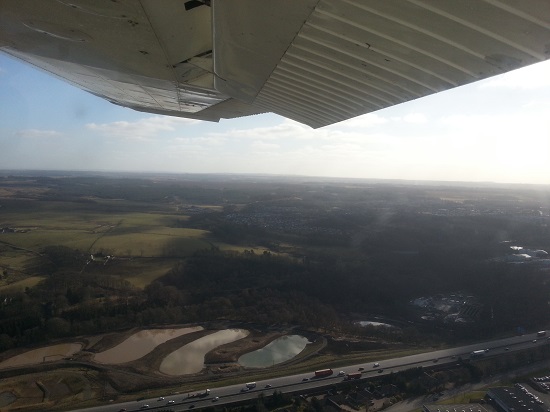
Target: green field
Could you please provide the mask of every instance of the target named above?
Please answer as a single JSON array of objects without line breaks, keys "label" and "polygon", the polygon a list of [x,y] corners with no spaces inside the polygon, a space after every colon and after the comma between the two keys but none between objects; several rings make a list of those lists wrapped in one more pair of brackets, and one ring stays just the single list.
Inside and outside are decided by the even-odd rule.
[{"label": "green field", "polygon": [[209,233],[203,230],[183,228],[176,228],[167,226],[172,220],[185,218],[185,216],[179,216],[151,213],[103,214],[91,213],[87,214],[79,213],[73,216],[68,216],[61,209],[58,214],[52,213],[34,214],[31,220],[27,214],[10,214],[3,216],[4,221],[9,222],[9,226],[24,230],[20,232],[0,234],[0,241],[16,247],[38,252],[42,247],[50,245],[62,245],[92,253],[103,251],[111,254],[154,257],[163,256],[165,247],[176,241],[186,239],[182,244],[184,250],[183,254],[188,254],[195,250],[208,247],[208,243],[201,239]]},{"label": "green field", "polygon": [[100,271],[102,274],[116,276],[126,280],[136,287],[142,289],[149,284],[158,278],[166,274],[180,259],[158,258],[134,258],[132,259],[123,259],[114,261],[108,265],[100,265],[99,268],[87,270],[94,271]]},{"label": "green field", "polygon": [[[78,204],[61,202],[57,203],[29,201],[6,208],[1,216],[0,227],[14,228],[16,232],[0,233],[0,269],[7,271],[7,277],[0,281],[0,288],[23,288],[34,285],[43,278],[34,277],[38,268],[34,267],[34,261],[46,246],[64,246],[89,254],[102,253],[127,260],[116,264],[118,273],[111,273],[125,279],[138,288],[143,288],[152,281],[165,274],[175,263],[174,258],[184,258],[198,250],[212,247],[207,239],[208,231],[181,227],[181,222],[186,222],[187,216],[162,212],[99,212]],[[129,263],[128,258],[156,258],[155,263],[140,259]],[[131,205],[117,200],[117,208],[131,207]]]},{"label": "green field", "polygon": [[29,288],[35,286],[45,278],[37,276],[33,276],[13,283],[7,284],[1,284],[5,282],[0,282],[0,292],[20,292],[25,290],[28,286]]}]

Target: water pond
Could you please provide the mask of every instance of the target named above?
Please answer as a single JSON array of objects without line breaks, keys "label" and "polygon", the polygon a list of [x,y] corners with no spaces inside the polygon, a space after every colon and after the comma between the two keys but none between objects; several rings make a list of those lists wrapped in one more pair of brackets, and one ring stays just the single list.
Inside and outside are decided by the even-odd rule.
[{"label": "water pond", "polygon": [[221,345],[229,343],[245,337],[249,334],[249,331],[238,329],[229,329],[227,330],[222,330],[200,338],[183,346],[177,350],[171,353],[162,361],[159,369],[162,373],[173,376],[196,373],[200,372],[204,367],[204,356],[210,351]]},{"label": "water pond", "polygon": [[380,327],[395,328],[395,326],[387,323],[385,323],[374,321],[358,321],[360,322],[356,322],[361,326],[367,326]]},{"label": "water pond", "polygon": [[238,363],[245,367],[251,367],[258,368],[271,366],[291,359],[300,353],[310,341],[306,338],[298,335],[290,335],[281,337],[273,341],[264,347],[255,351],[245,354],[238,359]]},{"label": "water pond", "polygon": [[66,357],[69,357],[82,349],[82,344],[78,343],[70,343],[64,344],[53,345],[32,350],[20,354],[7,359],[0,363],[0,369],[11,367],[16,367],[60,360]]},{"label": "water pond", "polygon": [[94,361],[103,364],[120,364],[132,361],[142,357],[154,350],[157,346],[177,337],[193,332],[199,331],[204,328],[198,326],[196,327],[170,329],[157,329],[143,330],[134,334],[116,346],[105,351],[99,353],[94,356]]}]

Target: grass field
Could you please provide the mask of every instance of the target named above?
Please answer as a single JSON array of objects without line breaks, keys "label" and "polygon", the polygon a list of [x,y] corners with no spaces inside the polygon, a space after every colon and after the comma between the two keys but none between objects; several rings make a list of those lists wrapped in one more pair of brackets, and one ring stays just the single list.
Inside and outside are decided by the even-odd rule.
[{"label": "grass field", "polygon": [[[32,260],[47,246],[60,245],[92,254],[100,252],[118,257],[157,258],[154,262],[142,259],[117,264],[112,274],[124,278],[138,288],[142,288],[168,271],[176,262],[173,258],[184,258],[201,249],[210,248],[211,244],[206,238],[209,232],[202,230],[178,227],[187,220],[188,216],[162,212],[99,212],[86,205],[61,202],[42,202],[26,201],[5,208],[0,218],[0,227],[15,228],[16,232],[0,233],[0,269],[8,271],[9,277],[0,281],[0,290],[13,290],[35,285],[41,278],[33,276]],[[123,201],[116,201],[117,208],[122,209],[131,207]],[[105,266],[104,271],[111,271]]]},{"label": "grass field", "polygon": [[39,213],[32,213],[32,218],[26,213],[12,213],[2,216],[4,222],[9,222],[9,226],[26,230],[26,232],[8,233],[0,234],[0,240],[14,246],[38,252],[44,247],[50,245],[62,245],[92,253],[100,251],[106,251],[111,254],[156,257],[164,255],[167,247],[177,239],[187,239],[182,244],[182,255],[186,255],[198,249],[209,247],[209,243],[200,239],[209,233],[202,230],[183,228],[176,228],[167,226],[176,219],[185,220],[185,216],[151,213],[103,214],[78,212],[74,215],[68,215],[61,209],[58,213],[49,212]]},{"label": "grass field", "polygon": [[10,284],[5,284],[5,282],[0,282],[0,292],[11,292],[9,293],[15,292],[24,291],[26,287],[31,287],[35,286],[45,278],[38,276],[33,276]]},{"label": "grass field", "polygon": [[[0,281],[0,289],[5,286],[19,282],[35,274],[33,267],[36,261],[36,255],[33,253],[14,249],[6,245],[0,245],[0,273],[2,273]],[[32,285],[23,285],[26,286],[34,286]]]},{"label": "grass field", "polygon": [[116,263],[104,266],[100,266],[101,273],[116,276],[126,280],[136,287],[142,289],[158,278],[166,274],[180,259],[168,259],[164,258],[160,259],[136,258],[135,259],[129,260],[116,261]]},{"label": "grass field", "polygon": [[205,235],[205,231],[194,231],[191,229],[170,229],[168,234],[157,230],[148,232],[144,231],[137,233],[131,233],[117,234],[116,231],[105,235],[98,239],[89,250],[91,253],[103,250],[112,255],[137,256],[156,257],[168,255],[169,256],[174,256],[174,252],[170,252],[171,244],[178,243],[178,256],[185,256],[197,250],[209,247],[209,243],[201,239]]}]

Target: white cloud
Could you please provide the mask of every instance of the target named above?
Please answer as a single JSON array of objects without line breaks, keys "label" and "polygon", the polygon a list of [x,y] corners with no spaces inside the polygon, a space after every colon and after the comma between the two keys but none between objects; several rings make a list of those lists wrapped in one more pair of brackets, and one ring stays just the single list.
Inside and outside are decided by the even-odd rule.
[{"label": "white cloud", "polygon": [[423,124],[427,122],[428,120],[426,116],[424,114],[420,113],[412,113],[408,114],[403,117],[403,121],[407,123],[419,124]]},{"label": "white cloud", "polygon": [[339,123],[331,127],[340,128],[338,127],[355,128],[369,128],[387,123],[389,120],[375,113],[367,113],[369,114],[359,116]]},{"label": "white cloud", "polygon": [[478,87],[481,89],[494,89],[498,88],[503,89],[516,89],[535,90],[544,87],[550,87],[550,61],[545,61],[520,69],[509,72],[480,82]]},{"label": "white cloud", "polygon": [[252,148],[256,150],[261,151],[270,152],[278,150],[280,147],[280,145],[272,143],[268,143],[261,141],[254,141],[252,144]]},{"label": "white cloud", "polygon": [[401,124],[405,123],[410,124],[415,124],[419,125],[423,124],[428,123],[429,119],[425,114],[418,112],[413,112],[405,114],[398,116],[391,116],[388,121],[392,124]]},{"label": "white cloud", "polygon": [[359,128],[351,128],[345,123],[352,122],[358,124],[362,124],[365,128],[369,127],[373,129],[377,126],[381,126],[389,121],[377,115],[366,115],[361,119],[357,118],[334,125],[318,129],[314,129],[291,120],[285,119],[279,124],[271,126],[246,129],[237,129],[229,130],[223,133],[211,133],[207,135],[212,138],[225,138],[229,141],[240,142],[250,139],[254,139],[254,141],[261,141],[263,146],[266,147],[267,141],[272,141],[283,142],[293,146],[302,145],[306,142],[322,142],[356,144],[364,145],[369,143],[376,144],[378,139],[371,137],[375,135],[375,130],[366,131]]},{"label": "white cloud", "polygon": [[264,127],[259,127],[247,129],[234,129],[221,133],[211,133],[210,136],[222,136],[230,138],[235,138],[256,139],[260,137],[264,140],[273,140],[285,138],[302,139],[312,138],[312,133],[314,130],[306,126],[291,120],[286,119],[280,123],[274,126]]},{"label": "white cloud", "polygon": [[63,136],[63,134],[57,131],[51,130],[28,129],[16,131],[15,136],[23,138],[33,138],[37,139],[50,138],[55,138]]},{"label": "white cloud", "polygon": [[178,137],[173,139],[173,142],[180,146],[192,145],[215,146],[219,146],[224,144],[229,140],[222,136],[206,136],[204,137]]},{"label": "white cloud", "polygon": [[477,137],[481,139],[479,143],[484,144],[486,137],[495,137],[503,142],[507,141],[510,142],[514,141],[518,142],[535,137],[540,138],[548,138],[549,127],[547,120],[540,116],[534,116],[526,112],[503,115],[490,114],[478,115],[458,115],[447,116],[440,119],[440,124],[446,128],[445,134],[451,137],[455,135],[460,135],[465,138]]},{"label": "white cloud", "polygon": [[320,146],[320,150],[324,152],[330,156],[334,156],[338,157],[341,156],[345,156],[357,153],[364,149],[360,146],[355,144],[332,144]]},{"label": "white cloud", "polygon": [[126,121],[119,121],[101,124],[91,123],[85,125],[87,129],[98,132],[109,137],[115,137],[130,140],[148,140],[157,137],[162,137],[158,135],[163,132],[170,132],[175,131],[178,126],[186,126],[198,123],[198,120],[181,118],[166,116],[155,116],[151,117],[145,118],[132,122]]}]

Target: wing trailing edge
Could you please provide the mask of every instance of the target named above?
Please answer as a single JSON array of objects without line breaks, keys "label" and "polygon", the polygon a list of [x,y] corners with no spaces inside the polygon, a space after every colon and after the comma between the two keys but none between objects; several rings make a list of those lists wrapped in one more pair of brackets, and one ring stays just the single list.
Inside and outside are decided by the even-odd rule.
[{"label": "wing trailing edge", "polygon": [[122,0],[106,2],[90,0],[0,0],[0,50],[63,79],[76,86],[116,104],[147,112],[212,121],[269,112],[273,112],[317,128],[479,80],[548,59],[550,52],[550,10],[545,0],[399,0],[388,2],[376,0],[188,0],[163,0],[162,5],[156,0]]}]

